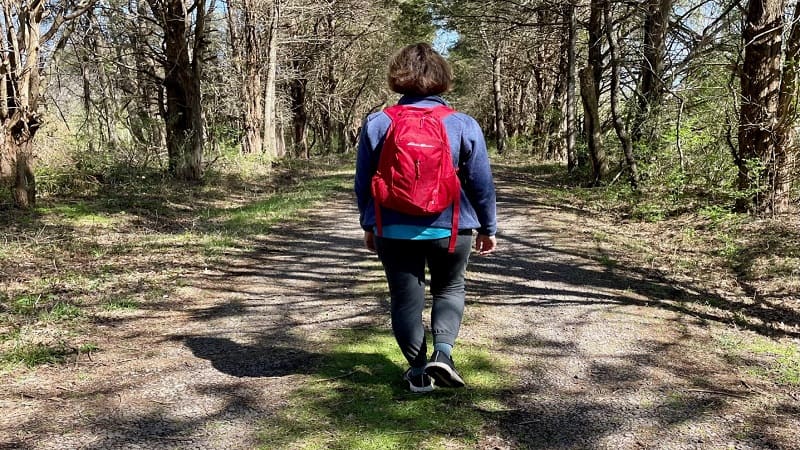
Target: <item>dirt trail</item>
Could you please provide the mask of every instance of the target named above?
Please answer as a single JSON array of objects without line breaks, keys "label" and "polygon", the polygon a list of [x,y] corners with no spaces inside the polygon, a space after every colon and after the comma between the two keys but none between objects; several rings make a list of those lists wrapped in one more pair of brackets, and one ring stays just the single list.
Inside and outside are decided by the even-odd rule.
[{"label": "dirt trail", "polygon": [[[307,220],[277,228],[259,247],[226,257],[224,266],[191,268],[182,287],[164,301],[102,323],[93,333],[101,351],[63,366],[44,367],[1,380],[0,448],[251,448],[258,445],[256,426],[281,410],[291,392],[306,381],[326,352],[325,330],[389,323],[384,302],[364,293],[381,280],[362,245],[353,199],[342,192],[326,208],[309,211]],[[686,294],[680,286],[665,285],[633,270],[610,269],[595,262],[593,243],[566,239],[588,226],[579,212],[549,208],[513,189],[514,182],[499,180],[500,252],[488,258],[473,258],[469,269],[468,306],[461,342],[485,345],[513,360],[516,385],[507,395],[508,413],[489,422],[479,446],[487,448],[792,448],[800,408],[789,392],[780,393],[740,374],[715,348],[713,336],[722,325],[672,310],[663,300]]]}]

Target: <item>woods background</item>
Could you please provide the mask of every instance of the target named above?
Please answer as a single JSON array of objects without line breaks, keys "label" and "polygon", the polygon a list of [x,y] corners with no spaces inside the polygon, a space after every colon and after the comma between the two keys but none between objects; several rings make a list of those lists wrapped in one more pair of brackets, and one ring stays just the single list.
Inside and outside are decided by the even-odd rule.
[{"label": "woods background", "polygon": [[387,58],[401,46],[419,41],[432,42],[449,57],[456,73],[456,88],[446,97],[455,107],[478,118],[497,154],[563,163],[576,183],[593,186],[627,184],[620,192],[636,202],[657,199],[663,210],[709,205],[763,214],[788,212],[797,205],[797,66],[800,49],[800,2],[780,0],[714,1],[693,0],[445,1],[89,0],[74,1],[6,0],[0,1],[0,97],[2,202],[31,209],[38,195],[62,194],[99,186],[127,177],[156,172],[187,181],[198,181],[236,158],[267,168],[281,159],[353,154],[363,116],[397,101],[384,82]]}]

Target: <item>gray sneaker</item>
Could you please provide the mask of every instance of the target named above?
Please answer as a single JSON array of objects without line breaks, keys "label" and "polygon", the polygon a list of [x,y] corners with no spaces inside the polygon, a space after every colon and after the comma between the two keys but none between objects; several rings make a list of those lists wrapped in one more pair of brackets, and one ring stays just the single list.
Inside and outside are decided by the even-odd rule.
[{"label": "gray sneaker", "polygon": [[465,383],[456,370],[453,362],[451,358],[441,351],[435,350],[432,355],[429,362],[425,367],[425,373],[431,377],[437,385],[444,387],[464,387]]},{"label": "gray sneaker", "polygon": [[425,372],[419,375],[411,375],[411,367],[403,374],[403,379],[409,383],[409,388],[411,392],[418,393],[424,393],[432,391],[435,389],[434,382]]}]

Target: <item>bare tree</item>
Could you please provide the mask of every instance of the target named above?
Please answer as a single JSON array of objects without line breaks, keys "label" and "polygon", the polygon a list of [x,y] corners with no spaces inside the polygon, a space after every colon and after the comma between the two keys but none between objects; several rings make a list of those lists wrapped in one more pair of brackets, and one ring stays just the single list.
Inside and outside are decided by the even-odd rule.
[{"label": "bare tree", "polygon": [[589,41],[588,58],[588,63],[580,72],[580,88],[584,113],[586,134],[589,154],[592,162],[592,181],[594,185],[599,184],[602,179],[608,172],[608,164],[603,146],[602,135],[602,127],[599,110],[602,75],[603,71],[603,54],[602,49],[603,27],[602,14],[605,0],[590,0],[590,16],[587,28]]},{"label": "bare tree", "polygon": [[240,100],[243,105],[241,115],[243,133],[241,145],[241,153],[258,153],[262,152],[264,118],[264,95],[262,70],[264,58],[263,39],[263,30],[258,26],[263,22],[263,18],[253,0],[230,0],[227,7],[228,30],[233,61],[239,70],[240,78]]},{"label": "bare tree", "polygon": [[631,187],[635,190],[639,190],[639,177],[637,165],[633,152],[632,143],[631,138],[627,130],[619,108],[620,82],[621,61],[620,61],[618,41],[611,14],[610,4],[607,1],[604,6],[604,20],[606,24],[606,34],[609,50],[609,62],[611,73],[610,100],[610,107],[614,129],[620,141],[627,166],[629,177]]},{"label": "bare tree", "polygon": [[665,89],[663,80],[665,65],[665,48],[669,21],[673,0],[647,0],[644,4],[645,14],[643,32],[641,72],[638,90],[638,98],[637,107],[632,126],[632,141],[636,147],[644,137],[644,130],[647,121],[652,115],[660,107]]},{"label": "bare tree", "polygon": [[163,31],[164,45],[164,53],[162,61],[164,72],[164,85],[166,96],[166,107],[163,113],[165,122],[168,159],[168,170],[179,179],[190,181],[199,180],[202,175],[202,169],[204,138],[204,125],[201,92],[205,51],[207,46],[206,31],[206,18],[213,10],[216,1],[212,0],[208,10],[206,0],[193,0],[187,4],[184,0],[148,0],[153,13]]},{"label": "bare tree", "polygon": [[567,164],[570,172],[574,171],[578,164],[576,145],[576,136],[577,132],[576,121],[575,83],[577,34],[576,6],[577,0],[570,0],[565,7],[565,18],[567,29],[567,43],[566,88],[566,108],[565,117]]},{"label": "bare tree", "polygon": [[792,138],[797,88],[797,74],[798,52],[800,45],[800,32],[797,28],[799,6],[795,6],[795,17],[784,55],[784,0],[751,0],[747,9],[742,37],[744,48],[741,83],[742,102],[740,110],[738,159],[739,170],[738,185],[743,194],[737,204],[738,209],[753,208],[762,213],[781,213],[788,209],[793,166],[797,151]]},{"label": "bare tree", "polygon": [[[94,0],[70,1],[54,6],[42,0],[1,0],[0,5],[0,26],[2,59],[0,63],[0,122],[2,129],[0,140],[0,176],[5,179],[13,179],[14,204],[22,209],[34,206],[36,199],[36,181],[31,165],[33,155],[33,137],[42,124],[40,112],[42,87],[48,83],[45,74],[51,64],[57,64],[58,51],[63,48],[72,29],[70,24],[94,5]],[[51,49],[47,53],[42,49]]]}]

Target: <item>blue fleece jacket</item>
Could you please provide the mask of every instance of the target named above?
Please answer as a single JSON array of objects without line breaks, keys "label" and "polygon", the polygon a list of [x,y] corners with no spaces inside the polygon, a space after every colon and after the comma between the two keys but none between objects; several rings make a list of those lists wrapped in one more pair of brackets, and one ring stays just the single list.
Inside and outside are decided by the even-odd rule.
[{"label": "blue fleece jacket", "polygon": [[[463,113],[457,112],[446,117],[443,121],[449,140],[454,164],[457,168],[462,187],[459,218],[459,229],[476,229],[481,234],[493,236],[496,232],[496,195],[486,146],[483,134],[475,119]],[[385,136],[390,124],[390,118],[382,110],[366,117],[362,127],[358,146],[355,182],[355,188],[360,214],[360,224],[365,231],[372,231],[375,225],[375,214],[371,191],[371,180],[377,169],[380,152]],[[410,216],[386,208],[382,209],[383,225],[411,225],[446,228],[450,228],[452,223],[452,206],[440,214],[431,216]],[[426,107],[433,107],[447,103],[439,96],[418,97],[403,96],[398,103]]]}]

